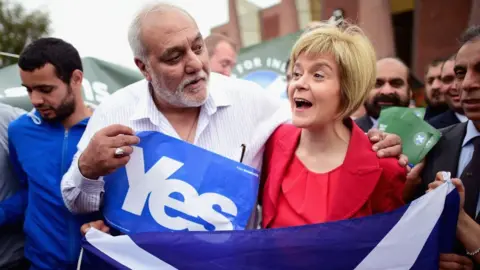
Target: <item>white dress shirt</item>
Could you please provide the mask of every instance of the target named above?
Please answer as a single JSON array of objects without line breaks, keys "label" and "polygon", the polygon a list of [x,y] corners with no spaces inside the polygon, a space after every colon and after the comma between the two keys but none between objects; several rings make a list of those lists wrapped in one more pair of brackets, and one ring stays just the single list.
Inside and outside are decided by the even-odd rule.
[{"label": "white dress shirt", "polygon": [[[471,141],[476,137],[480,136],[480,132],[477,130],[472,121],[468,120],[467,127],[465,136],[462,144],[462,148],[460,153],[459,164],[458,162],[457,178],[460,178],[464,170],[472,158],[474,150],[474,146]],[[476,210],[477,216],[480,211],[480,199],[479,199]]]},{"label": "white dress shirt", "polygon": [[[215,73],[211,73],[208,87],[209,93],[206,103],[201,107],[194,143],[193,144],[239,162],[242,150],[241,145],[245,143],[246,147],[243,163],[260,170],[262,161],[265,142],[279,125],[291,119],[291,111],[284,101],[267,94],[260,86],[252,82],[228,77]],[[156,107],[149,93],[147,81],[142,80],[116,92],[97,107],[89,122],[85,132],[78,145],[78,150],[67,173],[63,177],[61,184],[62,195],[69,210],[78,213],[98,211],[102,203],[102,195],[104,191],[104,179],[92,180],[83,177],[78,168],[78,158],[96,132],[103,128],[113,124],[119,124],[131,127],[135,132],[146,131],[157,131],[173,137],[180,138],[165,116]]]},{"label": "white dress shirt", "polygon": [[372,124],[372,128],[378,128],[378,119],[372,118],[374,117],[369,116],[370,120],[371,120],[373,125]]}]

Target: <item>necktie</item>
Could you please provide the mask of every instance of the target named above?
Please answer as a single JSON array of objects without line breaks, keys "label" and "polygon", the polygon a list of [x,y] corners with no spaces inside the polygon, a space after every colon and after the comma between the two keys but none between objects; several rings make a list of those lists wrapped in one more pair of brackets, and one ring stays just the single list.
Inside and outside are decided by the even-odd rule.
[{"label": "necktie", "polygon": [[471,160],[467,165],[464,170],[461,176],[461,179],[464,184],[465,188],[465,203],[464,208],[467,214],[475,220],[476,214],[476,210],[480,189],[480,137],[475,137],[471,142],[474,147],[474,152]]}]

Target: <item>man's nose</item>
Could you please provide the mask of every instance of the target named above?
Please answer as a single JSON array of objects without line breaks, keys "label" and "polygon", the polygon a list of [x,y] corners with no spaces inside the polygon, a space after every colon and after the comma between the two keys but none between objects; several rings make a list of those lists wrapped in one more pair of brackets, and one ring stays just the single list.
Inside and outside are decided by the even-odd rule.
[{"label": "man's nose", "polygon": [[395,92],[395,90],[388,82],[384,84],[380,89],[380,93],[383,94],[391,94]]},{"label": "man's nose", "polygon": [[32,105],[35,107],[41,106],[44,102],[44,100],[41,94],[40,95],[37,91],[33,91],[29,93],[29,95]]},{"label": "man's nose", "polygon": [[198,55],[191,51],[187,57],[188,57],[188,59],[185,68],[186,73],[190,74],[194,74],[199,72],[202,69],[203,63]]},{"label": "man's nose", "polygon": [[439,79],[435,79],[432,84],[432,89],[437,89],[437,90],[441,89],[442,85],[441,81]]}]

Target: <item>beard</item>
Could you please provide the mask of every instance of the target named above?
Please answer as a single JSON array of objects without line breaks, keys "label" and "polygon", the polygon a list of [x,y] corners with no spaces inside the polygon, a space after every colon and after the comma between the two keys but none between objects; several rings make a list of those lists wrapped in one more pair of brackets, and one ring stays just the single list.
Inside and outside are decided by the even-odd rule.
[{"label": "beard", "polygon": [[[169,104],[176,107],[185,108],[199,107],[203,105],[206,101],[208,96],[208,74],[203,70],[195,75],[185,79],[181,82],[174,92],[171,91],[162,87],[159,79],[155,73],[151,72],[152,79],[150,83],[153,89],[153,92],[160,98]],[[202,98],[195,98],[195,95],[201,91],[201,88],[190,90],[186,90],[185,87],[189,84],[198,80],[203,79],[207,85],[207,94]]]},{"label": "beard", "polygon": [[64,120],[70,116],[75,112],[76,107],[75,100],[75,96],[73,93],[72,89],[69,85],[67,89],[67,94],[62,100],[59,106],[55,108],[55,107],[49,105],[45,105],[38,107],[35,108],[38,110],[44,110],[48,109],[53,111],[56,115],[53,117],[45,117],[41,115],[42,119],[43,119],[48,122],[60,122]]},{"label": "beard", "polygon": [[[383,107],[388,107],[392,106],[399,107],[408,107],[410,103],[410,99],[402,99],[398,94],[394,93],[390,94],[379,94],[374,97],[372,101],[373,102],[365,102],[365,108],[367,112],[367,114],[377,120]],[[378,104],[380,103],[390,103],[390,104],[386,106]]]}]

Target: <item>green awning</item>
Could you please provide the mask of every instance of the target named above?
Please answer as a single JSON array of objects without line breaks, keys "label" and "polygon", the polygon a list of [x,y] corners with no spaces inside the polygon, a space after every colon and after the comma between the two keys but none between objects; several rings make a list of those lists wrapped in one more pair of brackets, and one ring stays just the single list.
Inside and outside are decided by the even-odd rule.
[{"label": "green awning", "polygon": [[[84,72],[83,89],[83,94],[85,102],[90,105],[95,106],[99,104],[104,98],[116,91],[130,84],[143,79],[143,77],[140,72],[128,68],[91,57],[82,58]],[[16,64],[0,69],[0,102],[4,103],[27,110],[31,110],[32,106],[25,88],[21,86],[21,80],[19,74],[19,68]]]},{"label": "green awning", "polygon": [[269,92],[279,96],[285,96],[286,84],[286,79],[285,75],[286,67],[286,63],[289,57],[291,49],[302,32],[298,32],[296,33],[290,34],[242,49],[239,54],[236,65],[232,72],[237,77],[256,82]]}]

